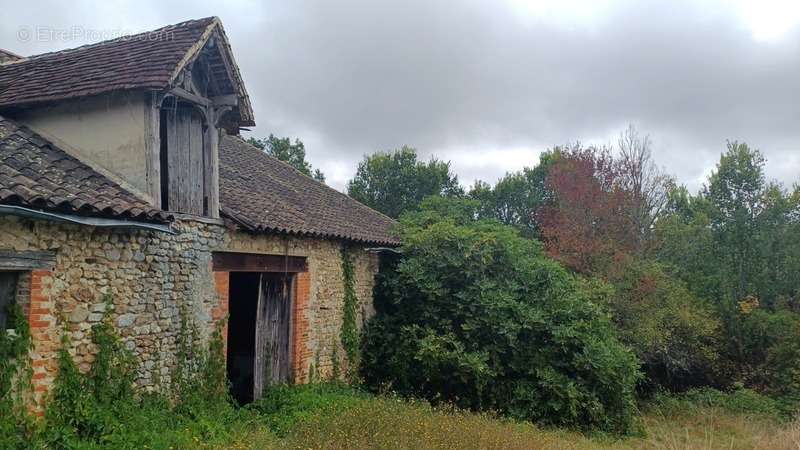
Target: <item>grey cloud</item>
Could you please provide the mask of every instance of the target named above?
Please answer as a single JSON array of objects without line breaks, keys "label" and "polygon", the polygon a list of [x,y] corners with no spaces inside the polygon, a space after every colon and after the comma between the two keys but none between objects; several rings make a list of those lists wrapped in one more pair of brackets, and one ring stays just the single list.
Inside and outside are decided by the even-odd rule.
[{"label": "grey cloud", "polygon": [[[242,4],[232,10],[215,2],[187,3],[179,7],[157,2],[131,4],[113,20],[128,16],[141,28],[215,13],[223,19],[256,108],[256,135],[276,134],[298,136],[306,142],[312,164],[337,175],[329,179],[335,187],[342,187],[347,177],[341,166],[355,167],[362,154],[412,144],[425,155],[436,154],[450,158],[466,184],[477,178],[493,181],[508,170],[535,163],[535,154],[549,146],[575,140],[609,142],[629,121],[653,137],[658,162],[695,189],[730,139],[746,140],[766,153],[769,174],[787,183],[796,182],[800,161],[796,147],[800,135],[798,97],[800,90],[800,33],[796,29],[777,42],[758,42],[725,6],[697,8],[691,2],[654,2],[618,3],[588,24],[563,25],[543,20],[521,20],[512,10],[495,1],[429,1],[379,2],[367,0],[302,1]],[[63,9],[66,21],[107,23],[88,8]],[[13,9],[0,28],[0,47],[4,47],[18,19]]]},{"label": "grey cloud", "polygon": [[[728,138],[747,140],[763,150],[770,161],[790,161],[797,137],[800,56],[796,32],[777,43],[756,42],[730,12],[699,11],[687,3],[643,3],[618,7],[590,28],[566,28],[543,22],[526,25],[496,3],[405,2],[390,7],[367,1],[307,5],[297,9],[288,21],[276,22],[270,30],[253,32],[269,34],[268,51],[252,67],[251,73],[261,74],[257,84],[263,90],[261,124],[274,117],[296,129],[314,129],[327,149],[311,149],[311,156],[324,166],[325,159],[357,158],[361,153],[411,144],[425,152],[452,155],[451,148],[525,146],[538,150],[571,140],[610,139],[630,121],[653,136],[659,162],[695,188],[713,164]],[[505,170],[489,164],[484,175],[465,167],[469,175],[491,180],[517,165],[533,161],[511,161]],[[796,180],[796,166],[791,170],[770,164],[770,174],[789,182]],[[453,155],[455,167],[459,167],[458,155]]]}]

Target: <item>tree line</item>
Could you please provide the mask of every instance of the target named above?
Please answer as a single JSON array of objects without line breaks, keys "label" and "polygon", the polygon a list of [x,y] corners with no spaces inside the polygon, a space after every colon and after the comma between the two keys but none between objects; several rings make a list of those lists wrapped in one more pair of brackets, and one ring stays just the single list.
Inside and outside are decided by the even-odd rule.
[{"label": "tree line", "polygon": [[725,389],[748,388],[780,399],[790,409],[800,398],[800,189],[786,187],[765,177],[763,153],[742,142],[729,141],[713,171],[699,191],[692,193],[655,163],[650,139],[629,126],[614,145],[601,146],[574,144],[554,147],[540,154],[538,164],[508,173],[493,185],[480,181],[464,190],[449,163],[435,158],[422,162],[410,147],[365,156],[347,187],[347,195],[399,221],[403,256],[390,261],[382,271],[376,307],[383,313],[367,330],[363,375],[373,386],[383,385],[432,399],[443,399],[472,408],[490,408],[521,417],[618,431],[628,426],[631,401],[658,390],[678,391],[703,386]]}]

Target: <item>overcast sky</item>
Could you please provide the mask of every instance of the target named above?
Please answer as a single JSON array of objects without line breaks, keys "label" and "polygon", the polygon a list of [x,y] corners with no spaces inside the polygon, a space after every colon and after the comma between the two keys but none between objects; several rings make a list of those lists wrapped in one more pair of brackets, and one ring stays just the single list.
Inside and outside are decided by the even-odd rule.
[{"label": "overcast sky", "polygon": [[[222,19],[254,105],[257,125],[250,134],[300,137],[305,142],[311,163],[325,172],[330,185],[342,189],[365,153],[414,145],[426,159],[430,154],[450,161],[465,186],[477,179],[493,182],[506,172],[537,163],[539,152],[565,142],[610,143],[629,122],[652,137],[657,162],[693,190],[699,187],[725,148],[726,139],[745,140],[766,154],[768,175],[790,185],[800,179],[800,5],[796,2],[755,1],[719,2],[530,1],[526,0],[460,1],[408,0],[390,2],[337,0],[264,2],[194,0],[190,2],[148,1],[113,2],[71,1],[28,2],[0,0],[0,47],[25,55],[75,46],[121,33],[147,30],[187,19],[216,15]],[[35,39],[40,28],[71,31],[58,39]]]}]

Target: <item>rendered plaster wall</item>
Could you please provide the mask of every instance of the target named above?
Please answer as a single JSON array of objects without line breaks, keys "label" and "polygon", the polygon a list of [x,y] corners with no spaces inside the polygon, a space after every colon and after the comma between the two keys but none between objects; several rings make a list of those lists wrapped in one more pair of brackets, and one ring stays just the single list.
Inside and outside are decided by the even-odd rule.
[{"label": "rendered plaster wall", "polygon": [[115,181],[120,181],[133,188],[140,194],[149,194],[147,152],[145,146],[145,95],[141,92],[125,92],[62,102],[52,105],[28,109],[14,115],[14,119],[26,125],[74,156],[95,168],[103,169],[115,176]]}]

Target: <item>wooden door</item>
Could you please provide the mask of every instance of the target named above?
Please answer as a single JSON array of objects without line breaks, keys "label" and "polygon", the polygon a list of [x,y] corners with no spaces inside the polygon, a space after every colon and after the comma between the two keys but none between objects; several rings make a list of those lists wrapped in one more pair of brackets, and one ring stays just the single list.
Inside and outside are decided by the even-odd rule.
[{"label": "wooden door", "polygon": [[271,384],[288,383],[290,379],[290,334],[292,283],[292,275],[262,273],[259,285],[259,293],[256,318],[254,377],[254,399],[260,398],[265,388]]}]

